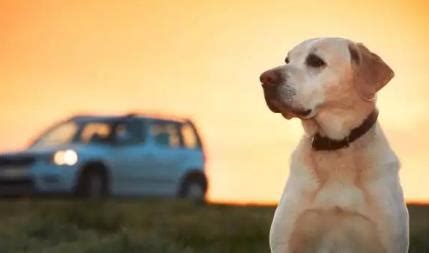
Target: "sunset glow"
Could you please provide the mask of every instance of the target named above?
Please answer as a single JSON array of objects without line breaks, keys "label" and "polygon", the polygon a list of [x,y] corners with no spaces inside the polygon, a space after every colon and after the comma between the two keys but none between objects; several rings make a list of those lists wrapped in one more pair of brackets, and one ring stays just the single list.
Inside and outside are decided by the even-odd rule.
[{"label": "sunset glow", "polygon": [[428,153],[429,103],[429,63],[428,4],[423,1],[325,1],[321,4],[311,1],[135,1],[0,1],[0,152],[22,149],[39,133],[54,122],[78,113],[117,114],[135,111],[192,118],[202,134],[208,153],[208,172],[210,180],[209,200],[242,203],[273,203],[278,201],[288,174],[289,156],[303,132],[298,120],[288,121],[270,112],[265,104],[258,78],[262,70],[282,64],[288,50],[306,38],[331,36],[345,37],[362,42],[384,59],[395,72],[395,77],[379,94],[380,123],[402,162],[401,179],[407,199],[411,201],[429,201],[429,157]]}]

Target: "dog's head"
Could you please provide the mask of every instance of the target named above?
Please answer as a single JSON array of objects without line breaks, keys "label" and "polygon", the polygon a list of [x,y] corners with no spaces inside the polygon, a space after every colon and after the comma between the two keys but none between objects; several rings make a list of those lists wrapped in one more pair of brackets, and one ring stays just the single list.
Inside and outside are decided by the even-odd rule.
[{"label": "dog's head", "polygon": [[298,117],[302,119],[310,119],[329,110],[355,111],[362,104],[372,103],[376,92],[380,89],[393,77],[394,73],[383,61],[380,57],[372,53],[362,44],[353,42],[349,40],[340,38],[319,38],[305,41],[291,50],[286,57],[285,64],[264,72],[260,77],[263,87],[266,102],[271,111],[282,114],[286,118]]}]

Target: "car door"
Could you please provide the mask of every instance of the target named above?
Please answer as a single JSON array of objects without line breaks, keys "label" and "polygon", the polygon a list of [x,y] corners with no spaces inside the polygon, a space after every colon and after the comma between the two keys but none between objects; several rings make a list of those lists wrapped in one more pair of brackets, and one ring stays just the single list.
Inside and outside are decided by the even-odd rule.
[{"label": "car door", "polygon": [[177,122],[164,120],[151,120],[149,128],[148,143],[148,147],[151,151],[146,161],[148,163],[147,178],[147,186],[151,188],[147,190],[156,194],[169,195],[175,194],[177,189],[176,187],[178,179],[180,175],[180,168],[183,161],[183,156],[179,124]]},{"label": "car door", "polygon": [[147,167],[146,158],[150,150],[145,139],[146,131],[144,119],[131,118],[119,122],[115,124],[114,131],[113,150],[111,160],[113,166],[112,179],[113,187],[117,194],[122,195],[137,195],[144,194],[145,175],[144,171],[148,169]]}]

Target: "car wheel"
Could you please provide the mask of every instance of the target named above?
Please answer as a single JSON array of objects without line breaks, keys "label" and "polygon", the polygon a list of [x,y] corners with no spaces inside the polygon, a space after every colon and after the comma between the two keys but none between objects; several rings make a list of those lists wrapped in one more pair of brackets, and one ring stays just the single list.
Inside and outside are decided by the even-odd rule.
[{"label": "car wheel", "polygon": [[191,180],[193,181],[189,181],[185,182],[185,183],[182,190],[182,197],[183,197],[190,200],[198,202],[204,202],[205,198],[205,194],[204,187],[200,182]]},{"label": "car wheel", "polygon": [[104,174],[96,170],[89,170],[84,173],[81,177],[77,190],[78,196],[94,199],[98,199],[106,196],[108,191],[107,190],[107,186]]}]

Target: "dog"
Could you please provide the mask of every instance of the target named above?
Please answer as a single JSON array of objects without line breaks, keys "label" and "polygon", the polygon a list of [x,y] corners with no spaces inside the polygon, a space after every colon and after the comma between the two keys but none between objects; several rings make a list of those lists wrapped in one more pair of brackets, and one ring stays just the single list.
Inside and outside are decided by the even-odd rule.
[{"label": "dog", "polygon": [[279,113],[286,119],[297,118],[301,120],[305,133],[291,157],[290,174],[274,216],[270,231],[270,247],[272,253],[407,253],[409,243],[408,213],[398,175],[400,165],[397,157],[390,147],[377,121],[376,93],[393,78],[394,72],[379,56],[373,53],[362,44],[343,38],[317,38],[307,40],[293,48],[288,54],[284,64],[264,72],[260,77],[267,105],[272,112]]}]

